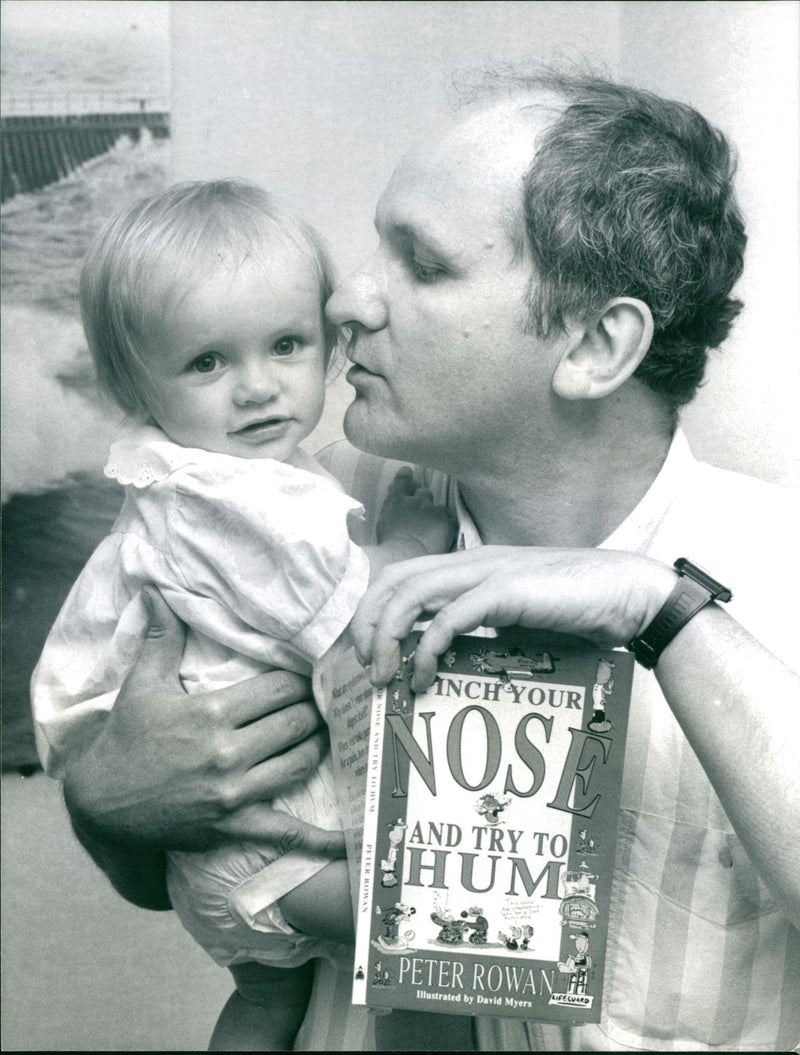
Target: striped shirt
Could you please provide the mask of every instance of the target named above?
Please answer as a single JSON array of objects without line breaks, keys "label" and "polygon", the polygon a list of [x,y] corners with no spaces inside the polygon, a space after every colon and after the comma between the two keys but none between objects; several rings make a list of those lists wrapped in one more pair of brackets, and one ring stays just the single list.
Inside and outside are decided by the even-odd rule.
[{"label": "striped shirt", "polygon": [[[474,1025],[475,1046],[481,1050],[566,1050],[763,1051],[791,1050],[800,1043],[800,935],[784,918],[744,851],[694,753],[682,733],[651,672],[637,666],[633,689],[611,907],[602,1022],[573,1030],[521,1020],[478,1018]],[[680,431],[658,476],[640,503],[602,546],[647,555],[669,564],[682,555],[708,568],[735,593],[728,610],[751,633],[794,670],[800,669],[797,631],[775,600],[779,591],[786,598],[800,595],[796,540],[800,508],[795,492],[695,462]],[[320,969],[311,1006],[297,1046],[302,1050],[374,1050],[374,1019],[349,1003],[351,978],[326,965]],[[323,463],[367,509],[371,531],[397,466],[338,444],[324,452]],[[426,470],[422,475],[437,501],[447,501],[459,517],[459,546],[468,548],[481,542],[451,480]],[[794,735],[788,717],[798,701],[766,701],[764,706],[783,706],[787,713],[787,733]],[[747,730],[743,730],[742,766],[747,765]],[[400,1034],[396,1048],[406,1047]]]}]

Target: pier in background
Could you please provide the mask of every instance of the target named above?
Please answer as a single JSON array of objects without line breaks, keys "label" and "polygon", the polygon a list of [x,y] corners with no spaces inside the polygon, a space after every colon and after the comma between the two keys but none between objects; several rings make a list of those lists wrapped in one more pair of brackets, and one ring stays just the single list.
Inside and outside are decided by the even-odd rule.
[{"label": "pier in background", "polygon": [[34,191],[53,183],[75,171],[88,160],[106,153],[123,135],[137,141],[144,129],[157,138],[169,137],[169,110],[165,100],[133,97],[119,93],[76,93],[56,98],[48,93],[9,94],[3,98],[3,115],[0,119],[2,146],[2,174],[0,198],[3,203],[18,194]]}]

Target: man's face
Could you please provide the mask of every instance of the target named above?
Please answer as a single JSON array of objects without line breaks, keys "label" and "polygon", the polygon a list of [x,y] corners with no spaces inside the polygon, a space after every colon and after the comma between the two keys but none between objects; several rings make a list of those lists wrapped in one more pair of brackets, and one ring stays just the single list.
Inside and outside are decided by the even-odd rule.
[{"label": "man's face", "polygon": [[345,432],[356,445],[378,454],[417,462],[458,474],[473,471],[485,457],[495,466],[530,451],[529,434],[545,435],[551,400],[550,381],[558,353],[558,342],[545,343],[525,332],[525,297],[532,277],[527,256],[516,260],[509,232],[521,224],[522,175],[530,162],[536,125],[532,117],[520,118],[517,106],[505,103],[459,122],[438,145],[417,150],[401,161],[378,205],[375,224],[381,241],[375,255],[339,287],[327,306],[332,320],[353,330],[348,355],[354,365],[347,375],[357,394],[345,417]]}]

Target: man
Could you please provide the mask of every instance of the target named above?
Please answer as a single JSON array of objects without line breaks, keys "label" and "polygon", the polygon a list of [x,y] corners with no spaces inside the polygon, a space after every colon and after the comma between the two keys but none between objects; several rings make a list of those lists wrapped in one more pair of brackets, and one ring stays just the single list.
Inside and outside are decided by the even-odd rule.
[{"label": "man", "polygon": [[[514,82],[401,161],[377,207],[378,252],[335,293],[328,308],[334,322],[350,327],[355,399],[346,416],[346,434],[367,456],[340,447],[329,454],[329,467],[375,518],[391,468],[373,455],[424,465],[434,495],[449,498],[459,518],[459,553],[421,559],[390,570],[369,591],[354,622],[354,638],[379,683],[391,673],[396,643],[422,608],[437,612],[415,666],[421,682],[452,634],[484,624],[520,623],[570,632],[615,646],[636,642],[637,668],[625,770],[602,1022],[570,1037],[555,1027],[482,1018],[475,1027],[480,1047],[551,1049],[696,1048],[788,1049],[800,1038],[800,920],[800,752],[791,731],[800,681],[782,661],[798,657],[795,636],[775,605],[799,587],[793,549],[798,507],[780,489],[695,464],[675,421],[702,378],[706,351],[723,340],[738,306],[729,296],[741,269],[745,233],[732,194],[732,165],[725,140],[689,108],[608,83],[549,76]],[[160,847],[201,845],[230,834],[260,834],[335,850],[332,839],[272,814],[262,800],[302,775],[320,754],[314,714],[297,679],[273,674],[202,700],[172,690],[180,641],[156,600],[154,631],[166,638],[163,649],[150,646],[97,741],[67,775],[65,794],[81,838],[121,892],[141,904],[167,908]],[[303,1041],[312,1048],[362,1046],[363,1020],[332,1018],[350,979],[322,972]],[[717,583],[691,567],[673,570],[678,556],[707,567]]]}]

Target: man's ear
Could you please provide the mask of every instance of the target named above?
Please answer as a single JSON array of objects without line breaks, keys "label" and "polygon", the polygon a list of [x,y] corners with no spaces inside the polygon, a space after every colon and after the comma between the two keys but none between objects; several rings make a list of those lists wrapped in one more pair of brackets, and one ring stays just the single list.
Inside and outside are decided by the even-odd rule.
[{"label": "man's ear", "polygon": [[603,398],[619,388],[634,372],[648,351],[652,340],[654,326],[651,310],[642,300],[620,297],[609,301],[600,314],[589,319],[581,326],[574,329],[574,340],[570,341],[556,367],[552,382],[554,393],[562,398],[571,400]]}]

